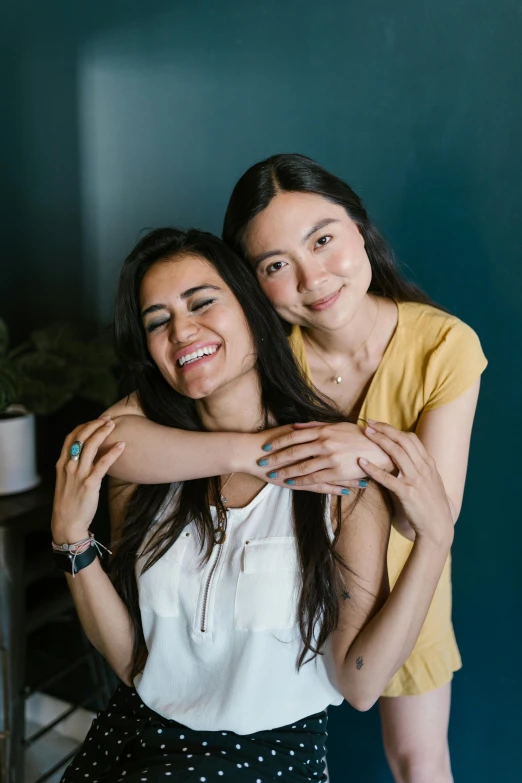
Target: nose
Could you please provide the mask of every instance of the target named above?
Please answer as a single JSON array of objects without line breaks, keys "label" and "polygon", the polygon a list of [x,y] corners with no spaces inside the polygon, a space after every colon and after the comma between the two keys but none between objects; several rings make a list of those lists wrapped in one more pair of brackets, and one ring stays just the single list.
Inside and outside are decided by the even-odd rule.
[{"label": "nose", "polygon": [[179,314],[171,318],[169,339],[172,343],[179,344],[187,343],[193,341],[197,336],[199,329],[197,322],[186,315]]},{"label": "nose", "polygon": [[315,258],[310,259],[300,259],[298,266],[298,291],[302,293],[318,290],[325,284],[328,278],[329,274],[320,261]]}]

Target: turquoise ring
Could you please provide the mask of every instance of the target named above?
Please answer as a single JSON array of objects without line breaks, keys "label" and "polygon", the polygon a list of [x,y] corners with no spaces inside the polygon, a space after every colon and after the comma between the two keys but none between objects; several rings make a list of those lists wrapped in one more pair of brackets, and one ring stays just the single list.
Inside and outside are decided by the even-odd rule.
[{"label": "turquoise ring", "polygon": [[78,461],[80,457],[84,444],[80,441],[75,441],[72,445],[70,449],[70,459],[74,461]]}]

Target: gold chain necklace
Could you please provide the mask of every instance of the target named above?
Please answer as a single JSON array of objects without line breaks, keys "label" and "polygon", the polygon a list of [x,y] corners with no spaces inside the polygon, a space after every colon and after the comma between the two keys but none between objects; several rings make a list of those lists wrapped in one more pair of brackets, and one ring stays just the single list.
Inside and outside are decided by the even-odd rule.
[{"label": "gold chain necklace", "polygon": [[228,478],[222,486],[220,491],[221,493],[220,498],[222,503],[225,504],[227,503],[227,497],[222,494],[226,486],[234,475],[235,475],[235,473],[231,473]]},{"label": "gold chain necklace", "polygon": [[369,333],[366,338],[351,355],[349,359],[343,364],[339,370],[335,370],[326,359],[325,357],[320,354],[314,346],[309,337],[305,335],[307,342],[316,355],[323,361],[332,372],[333,376],[330,380],[338,385],[343,381],[341,374],[344,369],[351,360],[368,342],[373,333],[378,319],[379,311],[379,299],[376,297],[376,315]]}]

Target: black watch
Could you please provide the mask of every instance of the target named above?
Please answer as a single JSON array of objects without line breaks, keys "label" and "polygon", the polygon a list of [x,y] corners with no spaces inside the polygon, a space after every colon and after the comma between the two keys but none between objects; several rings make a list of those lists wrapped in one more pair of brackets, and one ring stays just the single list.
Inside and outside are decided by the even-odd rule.
[{"label": "black watch", "polygon": [[67,551],[63,551],[53,550],[53,557],[54,565],[60,570],[66,573],[75,574],[92,563],[96,558],[98,553],[95,545],[91,545],[82,553],[75,555]]}]

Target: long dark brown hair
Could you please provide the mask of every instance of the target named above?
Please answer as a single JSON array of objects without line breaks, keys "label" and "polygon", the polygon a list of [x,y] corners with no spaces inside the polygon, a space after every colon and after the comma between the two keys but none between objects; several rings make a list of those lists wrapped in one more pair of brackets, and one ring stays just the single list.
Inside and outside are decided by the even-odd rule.
[{"label": "long dark brown hair", "polygon": [[[150,356],[140,314],[140,287],[145,274],[155,264],[184,254],[206,260],[216,271],[237,299],[244,313],[256,353],[262,405],[267,417],[279,425],[316,420],[333,423],[348,420],[331,403],[311,387],[297,365],[279,318],[261,290],[251,270],[227,245],[212,235],[194,230],[184,232],[171,228],[160,228],[143,237],[124,262],[117,296],[115,320],[116,340],[122,366],[128,370],[128,390],[135,390],[145,415],[154,422],[179,429],[196,431],[203,429],[194,400],[181,395],[168,384]],[[133,675],[140,670],[144,642],[135,569],[138,554],[148,555],[144,569],[151,567],[175,542],[187,524],[193,521],[197,528],[205,558],[209,559],[214,543],[214,525],[210,505],[227,514],[220,497],[219,476],[184,482],[173,506],[164,514],[169,495],[170,485],[144,485],[137,487],[128,506],[120,540],[117,544],[111,566],[113,582],[129,611],[134,630]],[[320,653],[328,637],[337,626],[339,615],[339,567],[346,567],[334,549],[341,527],[341,508],[337,498],[337,527],[334,542],[329,538],[326,495],[299,491],[293,493],[293,519],[301,569],[301,584],[298,605],[298,621],[303,644],[297,663],[301,666],[307,657]],[[145,536],[161,513],[154,535],[145,544]]]},{"label": "long dark brown hair", "polygon": [[409,301],[435,305],[428,296],[418,287],[403,277],[398,268],[393,252],[369,217],[359,197],[348,184],[308,157],[298,154],[277,154],[253,165],[239,179],[232,192],[225,215],[222,238],[240,257],[247,258],[245,237],[250,222],[269,205],[272,199],[280,192],[299,192],[316,194],[344,208],[349,217],[356,223],[363,237],[372,272],[372,278],[369,289],[370,293],[404,302]]}]

